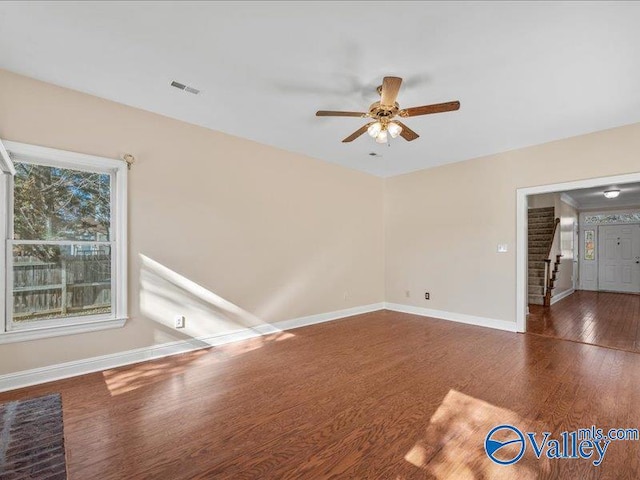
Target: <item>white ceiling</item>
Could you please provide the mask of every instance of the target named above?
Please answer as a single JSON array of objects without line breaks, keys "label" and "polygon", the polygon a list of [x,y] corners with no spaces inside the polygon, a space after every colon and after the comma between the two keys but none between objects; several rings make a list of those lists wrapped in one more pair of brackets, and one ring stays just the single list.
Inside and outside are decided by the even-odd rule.
[{"label": "white ceiling", "polygon": [[[580,209],[616,208],[629,207],[640,207],[640,183],[631,183],[627,184],[614,184],[591,188],[575,190],[564,192],[577,203]],[[621,192],[619,196],[614,199],[608,199],[604,197],[604,190],[619,189]]]},{"label": "white ceiling", "polygon": [[[640,41],[640,3],[590,2],[293,2],[143,2],[0,2],[0,67],[25,75],[207,127],[382,176],[393,175],[640,121],[640,62],[638,56]],[[410,144],[399,138],[381,147],[366,135],[348,145],[340,140],[363,124],[362,118],[315,118],[316,109],[362,110],[378,98],[374,90],[384,75],[396,75],[406,79],[399,97],[401,108],[460,99],[462,106],[458,112],[406,119],[406,123],[422,136]],[[173,79],[203,90],[197,97],[168,86]],[[367,155],[376,151],[381,157]]]}]

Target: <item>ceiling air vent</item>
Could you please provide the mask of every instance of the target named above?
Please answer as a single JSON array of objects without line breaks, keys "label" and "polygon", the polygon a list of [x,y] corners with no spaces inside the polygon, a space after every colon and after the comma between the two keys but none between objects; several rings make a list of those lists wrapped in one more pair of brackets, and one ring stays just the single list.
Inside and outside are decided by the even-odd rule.
[{"label": "ceiling air vent", "polygon": [[183,84],[176,81],[172,81],[170,85],[174,87],[192,94],[196,95],[200,93],[200,90],[194,88]]}]

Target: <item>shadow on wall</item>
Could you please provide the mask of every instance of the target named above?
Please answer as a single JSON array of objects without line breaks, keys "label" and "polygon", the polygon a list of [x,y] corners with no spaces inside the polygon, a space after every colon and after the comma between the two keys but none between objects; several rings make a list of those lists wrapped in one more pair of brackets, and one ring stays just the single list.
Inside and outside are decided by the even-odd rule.
[{"label": "shadow on wall", "polygon": [[[544,431],[543,427],[533,424],[512,411],[497,407],[454,390],[450,390],[428,424],[423,438],[416,442],[404,457],[407,463],[406,473],[410,476],[418,469],[428,472],[428,476],[440,479],[452,478],[469,479],[489,478],[494,479],[534,479],[550,474],[550,463],[548,459],[537,459],[529,450],[519,462],[507,467],[493,463],[488,457],[484,449],[485,437],[492,428],[506,423],[517,427],[522,431]],[[397,478],[405,478],[402,474]]]},{"label": "shadow on wall", "polygon": [[[199,346],[209,346],[216,343],[208,343],[215,337],[249,329],[257,334],[276,333],[282,331],[258,317],[178,273],[140,253],[141,264],[140,281],[140,310],[143,315],[164,327],[157,330],[155,343],[164,343],[178,339],[193,339],[203,344]],[[175,318],[183,314],[186,320],[184,329],[175,329]]]}]

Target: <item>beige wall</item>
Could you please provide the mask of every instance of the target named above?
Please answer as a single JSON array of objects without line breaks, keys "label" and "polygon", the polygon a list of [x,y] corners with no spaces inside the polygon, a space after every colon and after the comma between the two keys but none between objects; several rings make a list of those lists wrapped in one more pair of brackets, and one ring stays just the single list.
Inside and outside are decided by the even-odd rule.
[{"label": "beige wall", "polygon": [[[420,171],[387,179],[385,207],[386,301],[515,322],[516,294],[516,189],[561,182],[640,171],[640,123],[605,131]],[[496,253],[497,243],[509,243],[509,252],[505,254]],[[432,300],[424,301],[424,291],[430,291]],[[411,297],[406,299],[405,290],[411,290]]]},{"label": "beige wall", "polygon": [[[0,346],[0,374],[162,343],[195,335],[222,333],[248,326],[380,302],[384,300],[383,201],[383,180],[355,171],[19,76],[0,70],[0,137],[4,139],[113,158],[129,151],[138,158],[129,175],[129,272],[130,320],[125,328]],[[176,314],[187,315],[187,329],[183,332],[171,328]],[[223,298],[245,311],[234,310]]]},{"label": "beige wall", "polygon": [[[516,188],[639,171],[640,124],[620,128],[430,169],[382,180],[372,176],[8,73],[0,71],[0,138],[114,158],[127,151],[139,158],[129,175],[130,321],[121,329],[0,346],[0,374],[142,347],[200,335],[223,333],[242,327],[386,301],[515,322],[515,282]],[[188,326],[184,333],[171,328],[176,314],[185,314]],[[508,243],[509,253],[496,254],[497,243]],[[424,291],[431,292],[431,301],[424,301]]]},{"label": "beige wall", "polygon": [[532,195],[528,197],[528,208],[542,208],[555,207],[557,194],[551,193],[544,194]]}]

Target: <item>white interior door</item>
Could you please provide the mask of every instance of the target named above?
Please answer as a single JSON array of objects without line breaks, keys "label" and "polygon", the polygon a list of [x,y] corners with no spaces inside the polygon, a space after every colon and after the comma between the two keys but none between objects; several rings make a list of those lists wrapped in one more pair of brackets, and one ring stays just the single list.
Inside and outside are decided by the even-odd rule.
[{"label": "white interior door", "polygon": [[616,225],[599,227],[599,247],[598,274],[599,290],[636,293],[640,292],[640,225]]}]

